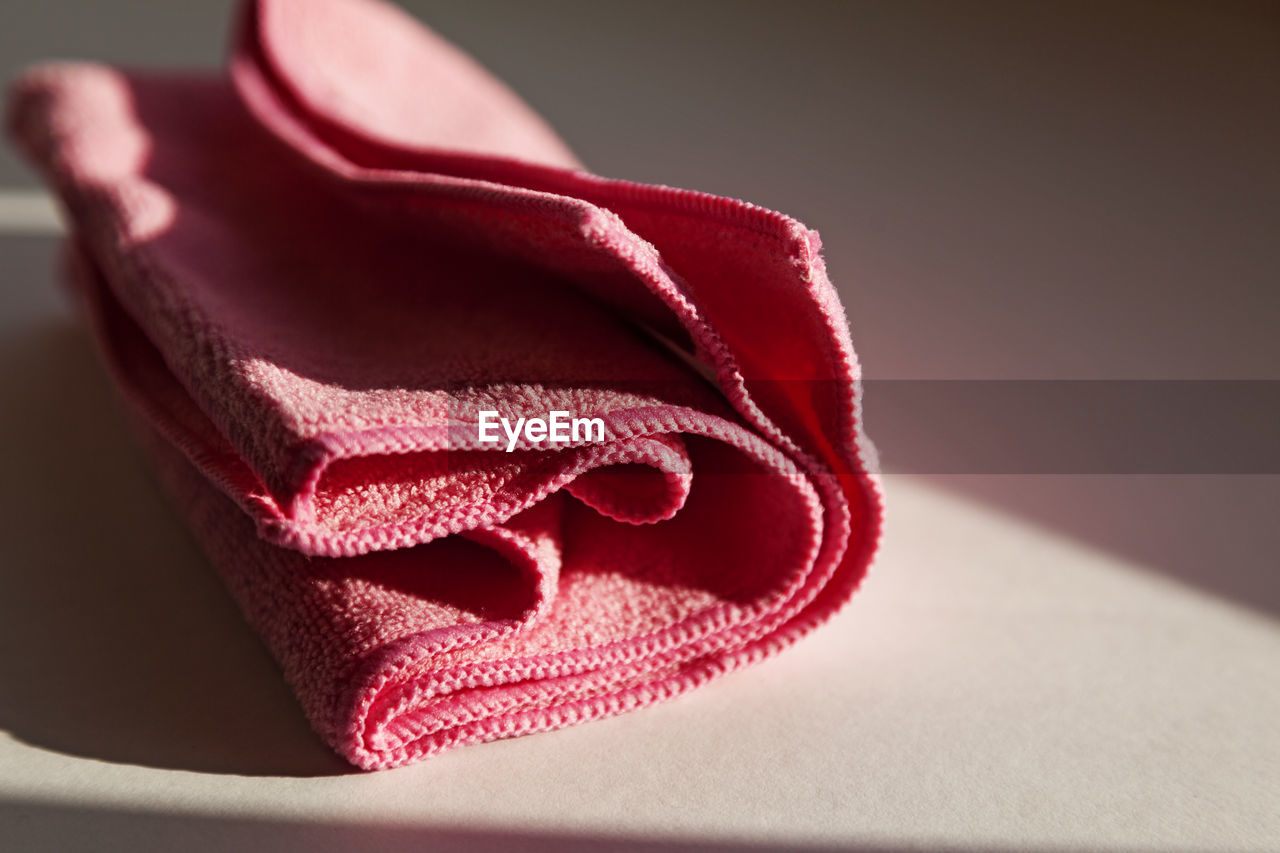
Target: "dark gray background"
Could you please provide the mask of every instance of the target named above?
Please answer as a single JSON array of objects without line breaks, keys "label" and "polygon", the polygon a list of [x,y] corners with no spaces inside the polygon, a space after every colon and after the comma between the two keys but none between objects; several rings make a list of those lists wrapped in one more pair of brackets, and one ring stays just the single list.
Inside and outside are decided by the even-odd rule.
[{"label": "dark gray background", "polygon": [[[1280,6],[1273,4],[1187,3],[505,2],[405,2],[413,12],[482,60],[541,111],[592,169],[604,175],[672,184],[740,197],[793,214],[822,232],[831,273],[840,288],[868,374],[878,378],[1280,378],[1280,350],[1274,333],[1280,312]],[[101,59],[130,64],[216,66],[223,56],[230,2],[45,2],[4,4],[0,16],[0,73],[49,57]],[[0,185],[35,185],[7,151],[0,163]]]}]

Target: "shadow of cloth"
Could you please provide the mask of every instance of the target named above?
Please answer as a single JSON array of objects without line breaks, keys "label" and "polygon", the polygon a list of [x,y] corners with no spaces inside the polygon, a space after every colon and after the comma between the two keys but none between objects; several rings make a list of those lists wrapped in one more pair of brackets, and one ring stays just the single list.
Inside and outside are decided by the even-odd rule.
[{"label": "shadow of cloth", "polygon": [[1276,556],[1280,551],[1280,528],[1275,523],[1276,508],[1280,506],[1280,475],[966,475],[929,477],[930,482],[1133,562],[1136,566],[1274,618],[1280,616],[1280,574],[1276,570]]},{"label": "shadow of cloth", "polygon": [[257,775],[332,775],[351,771],[312,732],[274,664],[153,483],[133,445],[85,331],[64,323],[9,334],[0,350],[0,461],[6,474],[0,509],[7,525],[0,574],[0,725],[21,741],[55,751],[104,760],[186,770]]},{"label": "shadow of cloth", "polygon": [[867,383],[867,419],[888,475],[909,474],[1126,559],[1140,567],[1271,616],[1280,615],[1280,574],[1275,571],[1280,529],[1273,521],[1280,499],[1277,447],[1271,427],[1280,409],[1280,382],[1174,381],[1085,382],[881,381]]},{"label": "shadow of cloth", "polygon": [[[11,849],[74,851],[181,849],[190,853],[234,849],[319,852],[330,851],[374,850],[396,853],[400,851],[464,851],[472,853],[513,850],[564,853],[611,851],[618,853],[750,853],[767,851],[881,853],[922,849],[917,845],[891,842],[789,842],[774,838],[760,841],[629,837],[621,834],[539,830],[524,831],[455,826],[406,826],[320,820],[312,821],[105,809],[101,807],[0,801],[0,843],[10,843]],[[944,842],[927,845],[941,853],[995,853],[1017,849],[1071,853],[1073,846],[1022,847],[978,844],[949,844]]]}]

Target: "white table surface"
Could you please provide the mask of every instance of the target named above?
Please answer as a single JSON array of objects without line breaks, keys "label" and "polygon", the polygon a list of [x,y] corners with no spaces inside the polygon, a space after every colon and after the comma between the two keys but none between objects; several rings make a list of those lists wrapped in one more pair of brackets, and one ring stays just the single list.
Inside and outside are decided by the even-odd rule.
[{"label": "white table surface", "polygon": [[[0,174],[0,496],[0,850],[677,849],[1213,850],[1280,850],[1280,476],[889,476],[886,546],[865,588],[839,617],[785,654],[666,705],[568,730],[457,750],[416,766],[371,774],[352,773],[314,737],[270,660],[147,475],[120,422],[103,374],[55,285],[56,216],[11,161]],[[516,82],[601,172],[732,193],[788,210],[820,229],[870,375],[893,378],[1280,378],[1280,271],[1274,237],[1280,227],[1280,55],[1274,6],[1185,6],[807,5],[796,15],[759,5],[603,12],[588,4],[462,6],[418,3],[428,18]],[[214,61],[225,4],[123,6],[111,14],[61,0],[40,18],[6,10],[0,53],[10,67],[41,55],[94,55],[98,20],[107,59]]]}]

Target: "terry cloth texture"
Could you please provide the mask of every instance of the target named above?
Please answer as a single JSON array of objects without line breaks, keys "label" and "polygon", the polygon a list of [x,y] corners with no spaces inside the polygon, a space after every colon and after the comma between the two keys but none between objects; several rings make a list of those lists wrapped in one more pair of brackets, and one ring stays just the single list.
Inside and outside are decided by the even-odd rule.
[{"label": "terry cloth texture", "polygon": [[[817,234],[789,217],[726,197],[602,178],[585,171],[549,127],[497,79],[395,8],[367,0],[264,0],[244,6],[227,75],[134,72],[89,64],[48,64],[25,73],[10,90],[9,131],[60,196],[71,225],[70,267],[107,360],[165,483],[251,624],[269,645],[318,733],[359,768],[398,766],[455,746],[565,726],[659,702],[784,648],[838,610],[863,578],[880,536],[881,496],[859,423],[858,370],[842,308],[823,268]],[[486,409],[514,421],[559,410],[605,421],[605,440],[481,444],[477,420]]]}]

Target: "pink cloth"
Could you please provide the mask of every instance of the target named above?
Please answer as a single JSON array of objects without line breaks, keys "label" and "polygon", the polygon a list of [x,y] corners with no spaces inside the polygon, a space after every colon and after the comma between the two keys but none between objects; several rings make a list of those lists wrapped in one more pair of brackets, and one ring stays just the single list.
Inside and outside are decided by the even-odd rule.
[{"label": "pink cloth", "polygon": [[[664,700],[787,646],[840,608],[864,576],[880,535],[881,497],[858,421],[858,370],[840,302],[825,274],[816,233],[780,214],[725,197],[601,178],[584,171],[556,135],[506,88],[454,48],[389,6],[367,0],[261,0],[245,7],[229,75],[124,72],[87,63],[42,66],[19,78],[10,95],[10,131],[60,195],[72,223],[73,264],[105,355],[171,491],[242,609],[276,656],[318,733],[360,768],[399,766],[453,746],[556,728]],[[514,452],[478,442],[478,413],[486,409],[514,419],[561,410],[606,421],[607,439],[552,447],[526,442]]]}]

